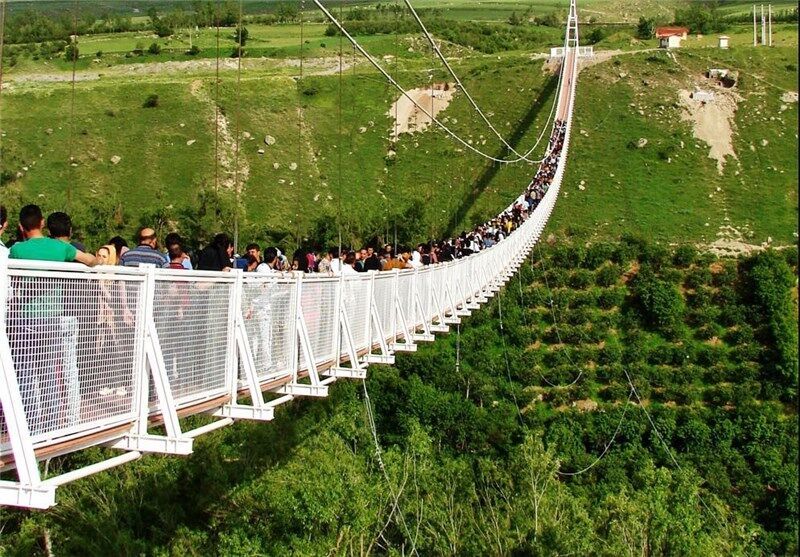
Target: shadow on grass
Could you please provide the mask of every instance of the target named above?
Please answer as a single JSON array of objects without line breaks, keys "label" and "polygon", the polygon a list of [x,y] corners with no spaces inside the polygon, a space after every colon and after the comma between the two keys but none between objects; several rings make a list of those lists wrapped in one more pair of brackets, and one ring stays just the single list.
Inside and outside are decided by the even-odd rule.
[{"label": "shadow on grass", "polygon": [[[494,163],[485,169],[477,179],[471,191],[466,193],[451,218],[446,229],[445,237],[451,237],[459,232],[459,225],[480,196],[494,179],[502,166]],[[520,142],[544,108],[549,105],[548,100],[555,91],[558,83],[558,74],[552,76],[545,84],[539,96],[519,123],[507,141],[514,149],[518,148]],[[507,155],[506,148],[502,147],[494,154],[495,158],[502,158]],[[530,178],[534,176],[532,170]]]}]

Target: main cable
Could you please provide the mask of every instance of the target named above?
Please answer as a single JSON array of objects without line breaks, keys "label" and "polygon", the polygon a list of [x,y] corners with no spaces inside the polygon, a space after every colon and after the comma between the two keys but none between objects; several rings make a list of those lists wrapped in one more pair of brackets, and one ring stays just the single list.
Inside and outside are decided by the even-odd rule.
[{"label": "main cable", "polygon": [[[450,74],[455,80],[458,86],[464,93],[473,107],[496,136],[513,154],[519,156],[518,160],[522,160],[533,163],[541,162],[541,160],[532,160],[528,158],[538,146],[545,134],[540,134],[532,148],[522,155],[512,147],[498,131],[481,109],[455,72],[432,36],[409,0],[403,0],[417,22],[435,52]],[[543,127],[543,131],[547,129],[553,114],[552,109],[550,115]],[[558,100],[558,96],[556,96],[553,106],[557,104]]]},{"label": "main cable", "polygon": [[[413,104],[423,113],[454,139],[469,150],[491,161],[503,164],[512,164],[524,160],[520,157],[513,159],[501,159],[488,154],[475,147],[459,136],[432,114],[425,107],[420,104],[380,65],[350,34],[339,21],[319,0],[312,0],[323,13],[370,63],[396,88]],[[562,66],[562,75],[565,70]]]}]

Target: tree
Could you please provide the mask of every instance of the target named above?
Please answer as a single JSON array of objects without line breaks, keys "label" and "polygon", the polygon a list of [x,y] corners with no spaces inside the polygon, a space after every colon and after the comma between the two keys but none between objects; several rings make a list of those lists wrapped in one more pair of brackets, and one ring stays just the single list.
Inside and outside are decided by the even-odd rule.
[{"label": "tree", "polygon": [[643,267],[633,282],[633,291],[635,300],[642,318],[645,323],[667,334],[674,334],[682,320],[685,307],[682,296],[675,285],[659,279],[655,275],[648,267]]},{"label": "tree", "polygon": [[646,18],[642,16],[639,20],[637,27],[636,34],[637,38],[644,40],[650,39],[654,36],[655,30],[655,20],[652,18]]},{"label": "tree", "polygon": [[74,42],[72,42],[65,47],[65,52],[64,57],[66,61],[73,62],[77,61],[79,57],[79,49],[78,45]]},{"label": "tree", "polygon": [[246,44],[249,36],[249,32],[247,28],[242,26],[236,28],[234,35],[234,39],[239,46],[244,47]]},{"label": "tree", "polygon": [[523,21],[521,17],[518,15],[516,11],[513,11],[511,15],[508,19],[508,21],[509,25],[516,26],[521,25]]},{"label": "tree", "polygon": [[159,55],[161,52],[161,48],[159,44],[155,42],[153,42],[149,47],[147,52],[153,55]]}]

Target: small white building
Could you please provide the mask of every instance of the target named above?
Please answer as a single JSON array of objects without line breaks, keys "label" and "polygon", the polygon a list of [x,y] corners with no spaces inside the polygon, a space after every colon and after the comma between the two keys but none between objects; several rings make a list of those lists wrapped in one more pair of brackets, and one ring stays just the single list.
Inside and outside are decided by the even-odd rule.
[{"label": "small white building", "polygon": [[723,35],[719,37],[719,48],[722,49],[728,49],[729,47],[729,36]]},{"label": "small white building", "polygon": [[660,27],[656,29],[656,38],[659,39],[659,44],[660,48],[672,49],[673,48],[680,48],[682,41],[688,38],[689,29],[684,27]]}]

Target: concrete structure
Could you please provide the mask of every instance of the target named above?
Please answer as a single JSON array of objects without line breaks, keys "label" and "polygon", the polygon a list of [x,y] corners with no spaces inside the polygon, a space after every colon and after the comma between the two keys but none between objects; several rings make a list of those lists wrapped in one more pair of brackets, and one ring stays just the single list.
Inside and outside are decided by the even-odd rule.
[{"label": "concrete structure", "polygon": [[659,40],[659,44],[660,48],[679,48],[681,45],[681,41],[686,40],[690,29],[683,27],[660,27],[656,29],[656,36]]},{"label": "concrete structure", "polygon": [[728,49],[729,47],[729,36],[723,35],[719,37],[719,43],[718,45],[720,49]]},{"label": "concrete structure", "polygon": [[692,99],[696,101],[705,103],[710,102],[715,102],[715,93],[711,91],[708,91],[697,89],[692,93]]}]

